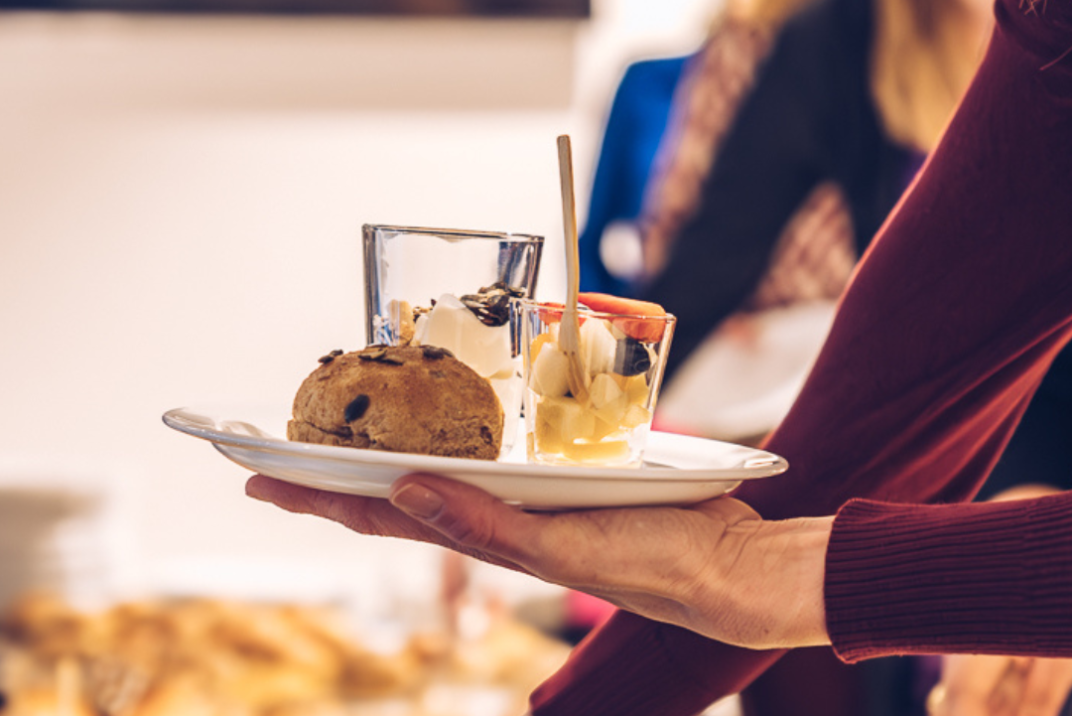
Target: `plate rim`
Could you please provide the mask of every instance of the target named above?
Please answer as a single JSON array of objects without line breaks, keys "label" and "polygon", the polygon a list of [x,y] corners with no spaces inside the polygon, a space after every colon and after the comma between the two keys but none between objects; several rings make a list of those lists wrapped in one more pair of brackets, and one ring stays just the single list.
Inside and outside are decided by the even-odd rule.
[{"label": "plate rim", "polygon": [[174,408],[166,411],[162,417],[164,424],[181,433],[213,443],[283,455],[331,460],[356,466],[373,465],[444,474],[463,472],[493,475],[507,471],[514,477],[625,481],[733,482],[771,477],[784,473],[790,466],[785,458],[765,450],[707,438],[656,431],[649,434],[662,440],[687,442],[700,441],[731,446],[736,449],[755,451],[758,458],[766,461],[752,466],[728,468],[686,468],[645,464],[640,467],[617,467],[554,465],[498,460],[479,460],[455,457],[393,452],[291,441],[281,438],[238,434],[204,426],[188,416],[193,416],[216,424],[227,419],[214,415],[212,410],[198,409],[196,405]]}]

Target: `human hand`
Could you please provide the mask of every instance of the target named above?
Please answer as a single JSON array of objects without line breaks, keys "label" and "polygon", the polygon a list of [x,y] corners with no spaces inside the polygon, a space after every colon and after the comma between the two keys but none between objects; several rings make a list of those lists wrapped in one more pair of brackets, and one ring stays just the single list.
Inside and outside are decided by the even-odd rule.
[{"label": "human hand", "polygon": [[833,518],[764,521],[745,504],[727,496],[684,508],[668,507],[591,510],[557,513],[529,513],[505,504],[477,488],[437,476],[412,474],[396,482],[389,501],[321,491],[255,475],[247,482],[247,494],[295,513],[319,515],[363,534],[400,537],[437,544],[474,557],[602,598],[621,608],[660,621],[675,624],[736,646],[768,649],[828,644],[823,607],[824,559]]},{"label": "human hand", "polygon": [[932,691],[927,704],[929,716],[1057,716],[1072,689],[1072,659],[1048,659],[979,655],[953,655],[944,658],[942,680]]}]

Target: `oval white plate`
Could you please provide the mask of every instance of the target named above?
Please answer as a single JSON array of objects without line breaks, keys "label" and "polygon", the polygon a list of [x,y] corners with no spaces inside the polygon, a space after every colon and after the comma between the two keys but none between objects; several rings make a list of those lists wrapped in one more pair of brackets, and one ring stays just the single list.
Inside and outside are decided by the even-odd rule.
[{"label": "oval white plate", "polygon": [[661,432],[651,432],[643,466],[636,468],[550,466],[526,463],[522,445],[497,462],[337,447],[289,441],[276,436],[285,435],[288,411],[221,406],[210,408],[178,408],[164,413],[163,422],[175,430],[209,441],[224,455],[241,466],[278,479],[323,490],[381,498],[387,497],[393,481],[409,473],[424,472],[443,475],[478,487],[510,503],[529,509],[546,510],[651,505],[685,505],[716,497],[736,487],[743,480],[770,477],[788,469],[786,460],[769,452],[723,442]]}]

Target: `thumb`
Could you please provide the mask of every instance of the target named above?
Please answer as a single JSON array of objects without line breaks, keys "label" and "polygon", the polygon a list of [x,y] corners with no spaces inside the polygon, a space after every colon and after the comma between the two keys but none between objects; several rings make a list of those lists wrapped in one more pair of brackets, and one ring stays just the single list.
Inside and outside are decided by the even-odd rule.
[{"label": "thumb", "polygon": [[438,476],[420,474],[407,476],[397,481],[392,488],[389,499],[394,506],[411,517],[428,525],[466,550],[495,556],[522,566],[532,556],[538,533],[539,516],[523,512],[518,508],[507,505],[488,493],[469,485]]}]

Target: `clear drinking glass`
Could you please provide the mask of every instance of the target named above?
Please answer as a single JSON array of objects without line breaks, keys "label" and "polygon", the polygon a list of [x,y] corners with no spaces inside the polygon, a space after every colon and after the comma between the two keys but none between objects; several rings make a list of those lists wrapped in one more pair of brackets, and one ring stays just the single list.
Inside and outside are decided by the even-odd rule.
[{"label": "clear drinking glass", "polygon": [[673,315],[655,316],[595,312],[581,308],[579,362],[572,368],[569,357],[560,349],[559,339],[563,309],[561,305],[522,301],[520,305],[525,388],[524,397],[527,450],[529,461],[554,464],[614,466],[640,466],[645,449],[676,319]]},{"label": "clear drinking glass", "polygon": [[504,410],[503,452],[508,451],[514,443],[520,418],[522,383],[519,326],[514,305],[517,300],[534,296],[543,244],[542,236],[493,232],[365,224],[363,229],[367,343],[398,345],[413,342],[444,347],[492,383]]}]

